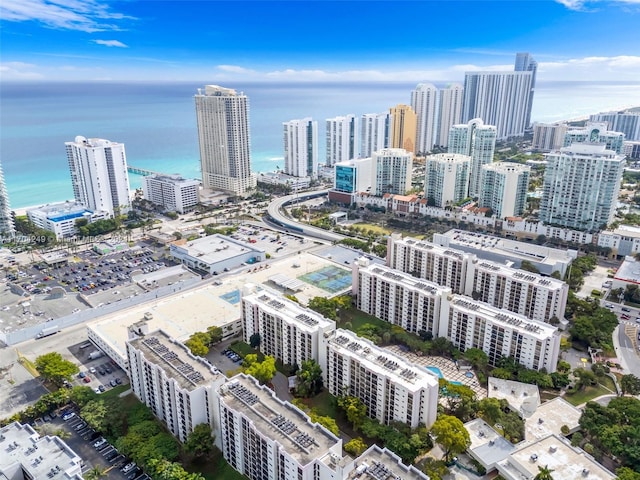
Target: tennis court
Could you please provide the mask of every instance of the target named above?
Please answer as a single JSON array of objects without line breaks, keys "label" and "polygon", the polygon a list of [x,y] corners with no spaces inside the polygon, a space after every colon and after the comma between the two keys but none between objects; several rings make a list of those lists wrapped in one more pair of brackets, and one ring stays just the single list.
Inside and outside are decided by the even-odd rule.
[{"label": "tennis court", "polygon": [[350,287],[352,283],[351,271],[334,266],[327,266],[315,271],[299,276],[298,279],[317,287],[330,293],[336,293],[344,290]]}]

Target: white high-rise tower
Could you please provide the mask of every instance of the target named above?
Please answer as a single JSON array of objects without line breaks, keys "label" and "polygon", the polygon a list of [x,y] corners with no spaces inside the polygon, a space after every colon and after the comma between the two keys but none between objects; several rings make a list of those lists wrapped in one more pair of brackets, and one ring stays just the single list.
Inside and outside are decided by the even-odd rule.
[{"label": "white high-rise tower", "polygon": [[435,142],[435,137],[437,125],[438,111],[439,104],[438,99],[438,89],[432,84],[426,83],[422,83],[417,85],[416,89],[411,92],[411,106],[417,117],[417,131],[415,152],[425,154],[431,151]]},{"label": "white high-rise tower", "polygon": [[347,114],[349,115],[332,118],[326,120],[326,165],[333,165],[338,162],[348,161],[359,157],[358,148],[358,118],[352,114]]},{"label": "white high-rise tower", "polygon": [[11,215],[11,211],[8,194],[4,180],[3,170],[0,163],[0,234],[7,236],[12,236],[15,232],[15,228],[12,216]]},{"label": "white high-rise tower", "polygon": [[360,156],[364,158],[371,157],[376,151],[388,148],[389,144],[390,118],[389,112],[378,114],[363,114],[361,119],[360,132]]},{"label": "white high-rise tower", "polygon": [[463,101],[463,95],[464,89],[462,84],[458,83],[453,83],[440,90],[439,107],[439,111],[435,141],[435,145],[442,147],[447,147],[448,143],[449,131],[452,126],[461,123],[461,117]]},{"label": "white high-rise tower", "polygon": [[249,105],[247,96],[234,90],[214,85],[206,85],[204,90],[198,89],[195,100],[203,185],[206,189],[226,191],[236,195],[246,195],[248,191],[256,187],[256,176],[251,171],[249,119]]},{"label": "white high-rise tower", "polygon": [[111,216],[124,213],[129,210],[131,202],[126,156],[124,144],[102,139],[77,136],[73,142],[65,142],[75,200],[93,211],[101,211],[108,212]]},{"label": "white high-rise tower", "polygon": [[301,120],[293,120],[283,123],[285,173],[297,177],[316,177],[318,166],[317,122],[308,117]]},{"label": "white high-rise tower", "polygon": [[528,128],[531,124],[531,114],[534,95],[537,71],[538,64],[529,53],[517,53],[514,68],[515,71],[522,71],[531,72],[531,83],[526,114],[525,113],[526,121],[525,127]]}]

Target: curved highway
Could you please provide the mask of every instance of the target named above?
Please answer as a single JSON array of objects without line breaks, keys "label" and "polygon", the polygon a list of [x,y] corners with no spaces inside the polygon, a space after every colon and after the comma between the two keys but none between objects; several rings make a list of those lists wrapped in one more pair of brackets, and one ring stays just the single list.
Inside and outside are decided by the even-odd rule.
[{"label": "curved highway", "polygon": [[300,223],[286,216],[282,211],[283,207],[291,203],[319,197],[328,194],[328,189],[323,190],[294,194],[281,197],[273,201],[269,204],[268,211],[269,220],[280,227],[291,233],[317,238],[328,241],[336,242],[348,237],[316,227]]}]

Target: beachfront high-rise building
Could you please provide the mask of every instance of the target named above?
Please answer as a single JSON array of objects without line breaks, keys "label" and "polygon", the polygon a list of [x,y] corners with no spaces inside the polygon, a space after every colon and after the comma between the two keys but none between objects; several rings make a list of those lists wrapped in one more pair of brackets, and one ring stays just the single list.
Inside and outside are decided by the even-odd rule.
[{"label": "beachfront high-rise building", "polygon": [[563,146],[566,133],[568,127],[566,123],[543,124],[537,122],[533,124],[533,134],[532,149],[542,152],[548,152],[559,149]]},{"label": "beachfront high-rise building", "polygon": [[589,121],[592,122],[602,123],[607,122],[609,131],[620,132],[625,135],[625,140],[632,141],[640,141],[640,112],[623,111],[621,112],[606,112],[595,114],[590,116]]},{"label": "beachfront high-rise building", "polygon": [[608,150],[612,150],[618,154],[622,154],[624,146],[624,142],[625,138],[624,133],[620,132],[609,131],[605,122],[599,123],[587,122],[585,127],[571,129],[567,130],[564,139],[563,146],[566,147],[576,143],[597,143],[604,144]]},{"label": "beachfront high-rise building", "polygon": [[462,122],[467,122],[472,119],[480,118],[487,124],[496,126],[498,140],[506,139],[515,136],[523,136],[527,126],[530,98],[532,98],[532,87],[533,71],[517,71],[513,72],[465,72],[464,95],[464,101],[462,115]]},{"label": "beachfront high-rise building", "polygon": [[427,200],[428,205],[432,205],[438,207],[445,207],[456,203],[468,197],[469,178],[471,165],[471,158],[467,155],[447,153],[426,156],[424,196]]},{"label": "beachfront high-rise building", "polygon": [[531,72],[531,83],[527,108],[525,128],[528,128],[531,124],[531,114],[535,89],[537,70],[538,64],[529,53],[520,52],[516,54],[516,58],[514,68],[515,71]]},{"label": "beachfront high-rise building", "polygon": [[391,120],[390,139],[390,148],[400,148],[415,154],[416,144],[417,122],[417,117],[414,111],[409,105],[400,104],[390,109]]},{"label": "beachfront high-rise building", "polygon": [[0,234],[4,236],[11,237],[15,234],[15,227],[11,211],[8,193],[6,188],[1,162],[0,164]]},{"label": "beachfront high-rise building", "polygon": [[377,114],[363,114],[360,123],[360,157],[371,157],[374,152],[389,147],[390,113],[385,113]]},{"label": "beachfront high-rise building", "polygon": [[326,165],[333,165],[337,163],[354,159],[359,158],[358,145],[358,118],[352,114],[331,118],[326,120]]},{"label": "beachfront high-rise building", "polygon": [[199,193],[200,181],[193,179],[185,179],[178,175],[169,175],[153,174],[144,177],[142,186],[144,199],[148,200],[156,205],[161,206],[167,211],[183,214],[193,211],[198,203],[199,199]]},{"label": "beachfront high-rise building", "polygon": [[372,160],[373,179],[370,192],[372,195],[381,196],[387,193],[404,195],[411,187],[411,181],[413,162],[413,155],[403,149],[397,148],[388,148],[373,153]]},{"label": "beachfront high-rise building", "polygon": [[437,128],[435,144],[441,147],[447,147],[448,143],[449,133],[450,128],[454,125],[461,123],[461,119],[464,89],[462,84],[458,83],[453,83],[440,90],[439,107],[439,113],[437,123]]},{"label": "beachfront high-rise building", "polygon": [[570,146],[545,155],[547,162],[544,177],[544,191],[541,202],[539,217],[542,222],[556,226],[592,232],[602,230],[613,221],[625,161],[625,157],[606,147],[596,136],[596,143],[574,143]]},{"label": "beachfront high-rise building", "polygon": [[469,185],[469,196],[476,197],[480,194],[481,188],[480,181],[481,183],[482,166],[493,162],[497,132],[496,126],[490,125],[485,125],[482,119],[476,118],[465,124],[461,124],[452,126],[449,133],[448,148],[449,153],[461,154],[471,157],[471,165]]},{"label": "beachfront high-rise building", "polygon": [[329,191],[329,199],[340,203],[351,204],[355,193],[362,192],[370,192],[372,187],[373,175],[372,157],[370,157],[336,163],[334,167],[334,188]]},{"label": "beachfront high-rise building", "polygon": [[521,216],[525,209],[530,171],[530,166],[506,162],[495,162],[482,166],[479,200],[479,206],[490,208],[498,218]]},{"label": "beachfront high-rise building", "polygon": [[420,83],[411,93],[411,106],[416,115],[417,123],[416,145],[415,152],[424,155],[431,151],[435,142],[435,136],[437,127],[438,109],[439,105],[438,98],[439,97],[438,90],[433,84],[425,83]]},{"label": "beachfront high-rise building", "polygon": [[307,177],[316,178],[318,167],[318,129],[317,122],[308,117],[300,120],[293,120],[283,123],[284,155],[285,173],[297,177]]},{"label": "beachfront high-rise building", "polygon": [[107,212],[112,216],[125,213],[129,210],[131,203],[129,182],[126,157],[124,144],[102,139],[77,136],[73,142],[65,142],[67,157],[75,200],[85,206],[92,211],[102,211]]},{"label": "beachfront high-rise building", "polygon": [[234,90],[214,85],[206,85],[204,89],[199,88],[198,93],[194,96],[197,122],[203,187],[208,190],[219,190],[243,197],[256,186],[256,176],[251,170],[250,136],[249,125],[249,102],[247,96]]}]

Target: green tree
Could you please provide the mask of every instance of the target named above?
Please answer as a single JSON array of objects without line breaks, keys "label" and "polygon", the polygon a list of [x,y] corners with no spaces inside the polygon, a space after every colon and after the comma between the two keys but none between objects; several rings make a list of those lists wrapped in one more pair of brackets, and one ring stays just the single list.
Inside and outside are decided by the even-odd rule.
[{"label": "green tree", "polygon": [[209,346],[213,345],[221,341],[223,337],[223,331],[221,327],[216,326],[212,326],[208,328],[206,333],[209,335]]},{"label": "green tree", "polygon": [[169,461],[165,459],[152,458],[147,464],[147,467],[154,480],[207,480],[200,473],[189,473],[178,463]]},{"label": "green tree", "polygon": [[573,373],[576,378],[576,387],[578,390],[582,390],[588,386],[594,385],[597,383],[596,376],[592,371],[580,368],[576,368]]},{"label": "green tree", "polygon": [[632,374],[622,375],[620,382],[620,386],[623,394],[637,395],[640,394],[640,378],[639,378]]},{"label": "green tree", "polygon": [[332,320],[337,320],[337,306],[334,300],[323,297],[314,297],[308,302],[308,307],[313,310]]},{"label": "green tree", "polygon": [[98,464],[97,464],[90,470],[83,474],[83,478],[86,480],[98,480],[106,476],[106,470],[102,465]]},{"label": "green tree", "polygon": [[302,397],[309,397],[317,395],[322,390],[322,372],[321,368],[315,360],[311,359],[303,362],[300,368],[297,372],[297,383],[296,394]]},{"label": "green tree", "polygon": [[357,437],[352,439],[344,445],[344,450],[348,453],[356,457],[360,456],[368,447],[361,437]]},{"label": "green tree", "polygon": [[205,457],[211,454],[213,450],[214,438],[209,424],[205,423],[202,423],[195,426],[193,430],[189,435],[184,445],[184,450],[191,455],[195,457]]},{"label": "green tree", "polygon": [[486,353],[480,349],[476,348],[469,348],[463,353],[463,358],[470,362],[472,366],[476,369],[484,371],[488,364],[488,357]]},{"label": "green tree", "polygon": [[538,274],[540,273],[539,269],[529,261],[525,260],[523,260],[520,265],[520,269],[530,272]]},{"label": "green tree", "polygon": [[91,427],[100,432],[106,431],[107,425],[107,407],[102,399],[97,399],[89,402],[82,408],[80,413],[82,417],[87,423]]},{"label": "green tree", "polygon": [[259,333],[255,333],[250,336],[250,347],[254,349],[259,348],[259,347],[261,343],[261,337]]},{"label": "green tree", "polygon": [[538,466],[539,473],[534,477],[534,480],[553,480],[553,476],[550,474],[555,470],[549,469],[548,465],[544,467],[540,466]]},{"label": "green tree", "polygon": [[640,472],[636,472],[631,469],[627,467],[622,467],[618,469],[617,468],[616,473],[618,480],[640,480]]},{"label": "green tree", "polygon": [[92,388],[85,386],[76,386],[71,389],[70,394],[70,400],[77,404],[81,408],[85,406],[89,401],[96,399],[97,395]]},{"label": "green tree", "polygon": [[61,354],[56,352],[53,352],[44,354],[36,358],[35,365],[37,370],[43,378],[52,382],[59,386],[61,386],[65,380],[70,381],[79,371],[78,366],[71,362],[65,359],[63,359]]},{"label": "green tree", "polygon": [[363,421],[366,416],[366,405],[358,398],[351,396],[342,396],[338,398],[338,405],[345,413],[348,420],[356,431],[362,426]]},{"label": "green tree", "polygon": [[437,460],[431,457],[426,457],[422,467],[422,471],[429,476],[430,480],[441,480],[449,474],[449,470],[445,462],[441,460]]},{"label": "green tree", "polygon": [[[208,354],[209,350],[207,345],[208,341],[208,335],[202,332],[196,332],[185,342],[185,346],[187,346],[193,355],[204,357]],[[206,336],[206,342],[204,341]]]},{"label": "green tree", "polygon": [[267,384],[272,380],[276,373],[275,358],[271,356],[266,356],[262,362],[257,362],[257,354],[249,354],[244,358],[245,364],[244,372],[254,377],[262,384]]},{"label": "green tree", "polygon": [[444,458],[447,463],[456,455],[465,451],[471,443],[469,434],[461,420],[455,417],[447,415],[441,415],[434,424],[431,429],[431,433],[438,444],[442,446],[445,452]]}]

